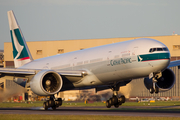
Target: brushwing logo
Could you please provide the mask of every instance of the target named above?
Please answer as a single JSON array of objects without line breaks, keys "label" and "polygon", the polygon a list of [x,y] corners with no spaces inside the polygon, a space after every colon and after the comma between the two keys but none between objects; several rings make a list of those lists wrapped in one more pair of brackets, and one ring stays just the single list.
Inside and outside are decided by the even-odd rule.
[{"label": "brushwing logo", "polygon": [[13,55],[14,59],[18,60],[22,61],[20,60],[30,59],[30,58],[26,49],[23,48],[25,47],[22,36],[19,29],[15,29],[10,31],[11,35],[12,42],[13,48]]},{"label": "brushwing logo", "polygon": [[138,54],[138,61],[142,62],[143,58],[141,58]]}]

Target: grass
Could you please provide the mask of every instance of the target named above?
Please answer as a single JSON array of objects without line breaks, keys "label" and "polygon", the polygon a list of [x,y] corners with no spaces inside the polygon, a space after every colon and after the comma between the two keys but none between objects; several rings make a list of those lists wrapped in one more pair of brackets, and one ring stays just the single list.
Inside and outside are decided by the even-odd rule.
[{"label": "grass", "polygon": [[180,106],[180,101],[157,101],[153,103],[145,102],[139,102],[141,103],[133,102],[127,102],[127,105],[126,103],[122,105],[125,106],[172,106],[176,105]]},{"label": "grass", "polygon": [[[157,101],[153,103],[145,102],[139,102],[141,103],[135,102],[127,102],[121,105],[124,106],[180,106],[180,101]],[[86,103],[88,104],[86,104],[82,102],[63,102],[63,105],[62,106],[68,107],[68,106],[72,107],[73,105],[73,107],[78,106],[106,106],[106,104],[102,102]]]},{"label": "grass", "polygon": [[172,117],[138,117],[122,116],[106,116],[98,115],[100,116],[90,115],[29,115],[25,114],[27,115],[11,114],[6,115],[4,114],[0,114],[0,119],[3,120],[53,120],[51,119],[56,120],[122,120],[120,119],[127,120],[146,120],[144,119],[149,120],[170,120],[168,119],[175,120],[179,120],[180,118]]},{"label": "grass", "polygon": [[18,102],[20,103],[16,102],[4,102],[0,103],[0,108],[6,108],[19,107],[41,107],[43,104],[43,102],[27,102],[29,103],[25,102]]},{"label": "grass", "polygon": [[[124,106],[180,106],[180,101],[158,101],[153,103],[145,102],[140,103],[134,102],[127,102],[124,104],[121,105]],[[0,103],[0,108],[19,107],[42,107],[43,105],[43,101],[39,101],[37,102],[31,102],[27,103],[23,102],[18,103],[16,102],[6,102]],[[105,106],[106,104],[102,102],[97,102],[89,103],[85,104],[84,102],[63,102],[63,105],[61,106],[68,107],[77,107],[75,106],[79,107],[94,106]]]}]

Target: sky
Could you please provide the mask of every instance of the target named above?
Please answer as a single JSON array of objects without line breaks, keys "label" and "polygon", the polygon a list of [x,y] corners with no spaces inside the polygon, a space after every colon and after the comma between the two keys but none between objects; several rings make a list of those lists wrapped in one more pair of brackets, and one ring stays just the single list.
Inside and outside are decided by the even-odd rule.
[{"label": "sky", "polygon": [[7,15],[7,11],[13,10],[14,12],[26,41],[39,41],[62,40],[90,39],[105,38],[130,37],[154,36],[172,35],[173,31],[176,34],[180,34],[180,0],[0,0],[0,49],[4,49],[4,42],[11,42],[8,20]]}]

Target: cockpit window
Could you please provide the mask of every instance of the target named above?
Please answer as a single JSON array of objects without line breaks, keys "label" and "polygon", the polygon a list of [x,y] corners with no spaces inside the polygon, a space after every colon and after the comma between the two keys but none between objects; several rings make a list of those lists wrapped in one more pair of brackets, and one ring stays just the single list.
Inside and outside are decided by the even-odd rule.
[{"label": "cockpit window", "polygon": [[165,47],[164,49],[163,47],[163,51],[167,51],[169,50]]},{"label": "cockpit window", "polygon": [[165,47],[163,48],[150,48],[149,52],[162,51],[167,51],[169,50]]},{"label": "cockpit window", "polygon": [[157,51],[163,51],[163,48],[157,48]]},{"label": "cockpit window", "polygon": [[151,52],[152,52],[152,48],[148,51]]},{"label": "cockpit window", "polygon": [[152,52],[156,51],[156,48],[152,48]]}]

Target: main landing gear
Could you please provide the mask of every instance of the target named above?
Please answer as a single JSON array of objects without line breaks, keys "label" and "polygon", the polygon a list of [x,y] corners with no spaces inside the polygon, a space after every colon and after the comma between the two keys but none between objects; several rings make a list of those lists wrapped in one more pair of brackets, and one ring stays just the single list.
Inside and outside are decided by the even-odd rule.
[{"label": "main landing gear", "polygon": [[112,88],[113,92],[113,95],[111,99],[110,97],[110,99],[106,101],[106,107],[109,108],[112,106],[116,107],[117,108],[121,105],[123,104],[121,103],[125,103],[125,97],[126,96],[122,95],[119,97],[118,95],[119,87],[117,84],[116,86]]},{"label": "main landing gear", "polygon": [[45,110],[46,110],[51,107],[53,110],[56,110],[56,108],[62,105],[62,99],[61,98],[55,99],[55,97],[54,96],[50,96],[50,99],[43,103],[43,106]]}]

